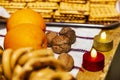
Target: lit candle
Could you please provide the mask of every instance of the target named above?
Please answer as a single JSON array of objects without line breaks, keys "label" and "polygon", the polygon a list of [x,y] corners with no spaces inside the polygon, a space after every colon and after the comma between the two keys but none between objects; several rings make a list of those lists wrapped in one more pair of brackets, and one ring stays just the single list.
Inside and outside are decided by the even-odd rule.
[{"label": "lit candle", "polygon": [[100,39],[102,43],[103,40],[103,43],[106,39],[106,34],[107,33],[103,32],[100,34]]},{"label": "lit candle", "polygon": [[108,51],[112,49],[113,47],[113,41],[111,37],[109,36],[107,36],[106,32],[103,32],[99,35],[97,35],[94,37],[94,41],[93,46],[96,50],[103,51]]},{"label": "lit candle", "polygon": [[102,53],[98,52],[94,49],[92,49],[92,51],[84,53],[83,58],[83,63],[82,64],[83,68],[89,71],[95,71],[93,72],[98,71],[99,71],[103,69],[104,67],[104,55]]},{"label": "lit candle", "polygon": [[91,57],[94,58],[96,58],[97,54],[96,50],[94,49],[92,49],[91,53]]}]

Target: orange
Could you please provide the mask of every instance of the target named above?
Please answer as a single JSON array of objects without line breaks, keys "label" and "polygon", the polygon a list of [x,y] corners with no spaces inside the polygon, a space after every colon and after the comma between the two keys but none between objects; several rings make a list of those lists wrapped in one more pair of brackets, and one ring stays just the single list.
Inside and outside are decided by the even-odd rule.
[{"label": "orange", "polygon": [[46,27],[45,22],[43,18],[40,14],[29,8],[23,8],[25,9],[18,10],[10,16],[10,17],[7,22],[7,31],[16,26],[17,25],[25,23],[30,23],[35,25],[39,27],[43,30],[45,31]]},{"label": "orange", "polygon": [[47,48],[47,41],[46,36],[42,29],[40,29],[36,26],[35,25],[26,23],[27,24],[22,24],[18,25],[12,29],[8,31],[4,39],[4,47],[5,49],[10,48],[14,49],[15,50],[19,48],[26,47],[32,47],[36,49],[45,48]]}]

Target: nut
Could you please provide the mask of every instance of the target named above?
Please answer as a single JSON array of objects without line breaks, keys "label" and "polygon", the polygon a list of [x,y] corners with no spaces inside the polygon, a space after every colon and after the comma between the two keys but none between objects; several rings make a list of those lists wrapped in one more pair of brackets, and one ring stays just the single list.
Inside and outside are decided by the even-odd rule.
[{"label": "nut", "polygon": [[51,43],[52,41],[58,34],[54,32],[47,32],[46,35],[48,43],[48,47],[49,47],[53,44]]},{"label": "nut", "polygon": [[68,27],[64,27],[64,29],[63,27],[59,33],[61,35],[63,35],[69,38],[71,44],[73,44],[76,40],[76,36],[75,32],[72,28]]},{"label": "nut", "polygon": [[71,71],[72,70],[74,65],[74,61],[72,57],[72,56],[67,53],[62,53],[58,56],[58,60],[65,66],[65,71]]},{"label": "nut", "polygon": [[69,52],[71,48],[71,45],[68,37],[60,35],[58,36],[56,36],[52,41],[52,48],[55,53],[59,54]]},{"label": "nut", "polygon": [[56,45],[69,44],[70,43],[69,38],[65,36],[59,35],[60,36],[56,36],[52,41],[52,45]]},{"label": "nut", "polygon": [[69,52],[71,48],[71,45],[67,44],[62,44],[60,45],[53,45],[52,48],[55,53],[59,54]]}]

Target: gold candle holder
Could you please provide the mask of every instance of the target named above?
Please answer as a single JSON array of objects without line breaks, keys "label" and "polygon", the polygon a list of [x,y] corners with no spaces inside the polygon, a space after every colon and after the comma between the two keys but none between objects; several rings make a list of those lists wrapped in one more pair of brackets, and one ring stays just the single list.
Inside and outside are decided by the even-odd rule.
[{"label": "gold candle holder", "polygon": [[102,36],[102,32],[101,35],[97,35],[94,37],[94,41],[93,46],[96,50],[104,52],[107,51],[111,50],[113,47],[113,42],[112,38],[107,36],[106,38],[106,34],[105,32]]}]

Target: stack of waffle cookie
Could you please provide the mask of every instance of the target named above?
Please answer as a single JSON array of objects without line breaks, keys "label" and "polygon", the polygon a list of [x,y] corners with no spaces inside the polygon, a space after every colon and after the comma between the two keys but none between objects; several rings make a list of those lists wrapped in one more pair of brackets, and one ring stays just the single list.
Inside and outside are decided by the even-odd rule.
[{"label": "stack of waffle cookie", "polygon": [[47,22],[48,20],[48,22],[53,20],[52,15],[53,17],[54,11],[58,9],[58,4],[54,2],[31,2],[27,4],[27,7],[32,9],[38,12],[44,17]]},{"label": "stack of waffle cookie", "polygon": [[65,2],[61,2],[58,10],[55,11],[54,17],[53,17],[56,22],[76,22],[85,23],[87,19],[86,17],[89,15],[89,2],[85,4],[73,3]]},{"label": "stack of waffle cookie", "polygon": [[2,7],[6,8],[7,11],[11,14],[15,12],[16,10],[24,8],[26,4],[25,2],[21,2],[11,1],[4,0],[6,1],[0,1],[0,6],[4,6]]},{"label": "stack of waffle cookie", "polygon": [[120,15],[117,11],[115,7],[115,5],[116,1],[114,0],[89,0],[91,1],[90,8],[89,22],[94,23],[112,23],[118,21]]},{"label": "stack of waffle cookie", "polygon": [[59,22],[71,22],[88,23],[104,23],[108,22],[110,23],[118,21],[118,19],[120,15],[116,10],[115,6],[116,2],[116,0],[4,0],[0,1],[0,6],[2,6],[7,9],[10,14],[14,13],[16,10],[21,9],[26,7],[31,8],[36,11],[40,13],[44,18],[46,22],[54,22],[52,21]]},{"label": "stack of waffle cookie", "polygon": [[5,1],[0,1],[0,5],[7,9],[7,11],[11,14],[15,12],[15,11],[19,9],[26,8],[24,7],[30,8],[36,11],[42,15],[45,19],[47,21],[51,21],[54,19],[52,17],[55,10],[58,9],[58,0],[45,0],[47,1],[39,0],[8,0],[10,1],[3,0]]}]

